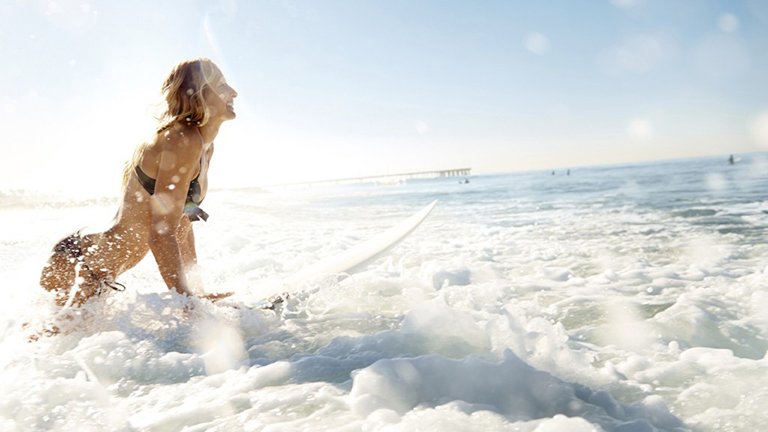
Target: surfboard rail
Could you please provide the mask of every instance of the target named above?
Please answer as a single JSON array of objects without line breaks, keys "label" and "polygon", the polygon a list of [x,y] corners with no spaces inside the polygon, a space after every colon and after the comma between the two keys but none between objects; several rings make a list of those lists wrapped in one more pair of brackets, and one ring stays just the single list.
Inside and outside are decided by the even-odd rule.
[{"label": "surfboard rail", "polygon": [[295,283],[314,278],[343,273],[353,273],[360,270],[395,247],[419,226],[431,212],[437,203],[435,200],[410,217],[384,232],[335,255],[304,268],[298,273],[286,279],[286,283]]},{"label": "surfboard rail", "polygon": [[[411,216],[383,232],[328,258],[319,261],[304,268],[298,272],[284,279],[266,281],[258,286],[253,292],[245,293],[249,296],[256,296],[263,301],[268,298],[297,290],[305,283],[312,280],[335,275],[346,276],[363,269],[369,264],[388,252],[402,241],[417,228],[431,213],[438,201],[434,200]],[[235,292],[235,297],[242,297],[242,293]],[[221,301],[222,305],[230,301]]]}]

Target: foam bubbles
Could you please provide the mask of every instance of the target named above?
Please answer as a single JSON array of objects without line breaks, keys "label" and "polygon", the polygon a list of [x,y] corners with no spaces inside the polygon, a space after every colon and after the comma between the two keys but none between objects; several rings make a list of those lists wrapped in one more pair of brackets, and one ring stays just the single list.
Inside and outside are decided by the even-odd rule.
[{"label": "foam bubbles", "polygon": [[487,346],[489,342],[480,323],[478,323],[470,313],[452,308],[447,305],[439,299],[419,305],[407,313],[402,322],[402,332],[424,335],[428,337],[438,344],[442,344],[454,354],[459,354],[463,355],[478,348]]},{"label": "foam bubbles", "polygon": [[[533,369],[508,351],[502,363],[494,363],[472,358],[461,361],[447,359],[437,356],[427,356],[411,359],[382,360],[356,373],[350,395],[352,409],[359,415],[370,416],[382,408],[403,416],[418,406],[439,407],[446,401],[460,400],[463,412],[491,411],[504,415],[508,418],[527,419],[551,418],[548,423],[538,425],[546,430],[572,424],[579,430],[602,430],[596,426],[609,430],[633,420],[639,427],[680,426],[663,405],[650,403],[626,406],[617,401],[606,392],[594,391],[582,386],[569,384],[550,375]],[[573,422],[566,418],[577,416],[582,418]],[[659,416],[647,415],[653,411]]]},{"label": "foam bubbles", "polygon": [[636,305],[625,301],[615,301],[603,305],[606,317],[606,323],[601,330],[601,337],[604,344],[609,345],[615,345],[629,351],[640,352],[649,349],[654,340],[654,330],[651,325],[645,322],[644,318],[638,309]]},{"label": "foam bubbles", "polygon": [[247,358],[247,354],[245,349],[245,345],[239,330],[225,323],[212,320],[199,323],[195,340],[199,349],[204,352],[203,358],[205,363],[205,369],[208,374],[216,374],[231,369],[235,369],[242,365]]},{"label": "foam bubbles", "polygon": [[[217,204],[228,221],[197,227],[200,292],[237,291],[228,302],[192,301],[167,289],[151,256],[118,278],[128,290],[104,293],[73,315],[55,317],[52,296],[35,285],[52,240],[61,237],[63,229],[94,217],[91,203],[4,208],[0,215],[0,250],[6,265],[0,272],[7,289],[0,310],[0,429],[19,430],[429,430],[538,431],[555,430],[757,430],[768,421],[767,316],[766,311],[765,158],[743,153],[731,167],[725,157],[634,166],[583,168],[570,177],[533,173],[473,177],[470,189],[450,179],[427,180],[383,187],[362,185],[304,194],[262,194],[249,191],[217,191]],[[332,255],[400,220],[436,196],[442,200],[428,220],[385,257],[345,279],[328,278],[289,288],[291,296],[275,310],[259,309],[260,293],[322,257]],[[27,344],[25,324],[59,324],[62,334]],[[111,204],[97,210],[111,218],[115,209]],[[36,226],[33,234],[15,227]]]}]

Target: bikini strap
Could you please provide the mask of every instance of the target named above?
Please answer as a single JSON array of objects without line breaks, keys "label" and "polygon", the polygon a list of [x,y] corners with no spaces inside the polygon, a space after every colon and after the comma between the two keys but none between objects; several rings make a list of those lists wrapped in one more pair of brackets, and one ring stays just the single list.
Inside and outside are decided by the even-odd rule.
[{"label": "bikini strap", "polygon": [[142,186],[150,195],[154,194],[155,188],[156,180],[150,177],[142,170],[138,164],[135,167],[134,171],[136,175],[139,182]]}]

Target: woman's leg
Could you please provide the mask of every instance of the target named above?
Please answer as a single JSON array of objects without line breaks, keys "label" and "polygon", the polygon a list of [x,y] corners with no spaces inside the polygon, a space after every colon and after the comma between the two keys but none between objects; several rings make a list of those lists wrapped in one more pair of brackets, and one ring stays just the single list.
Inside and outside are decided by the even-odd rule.
[{"label": "woman's leg", "polygon": [[81,255],[81,246],[82,240],[78,232],[66,237],[57,243],[53,248],[51,256],[41,272],[40,286],[49,291],[66,289],[67,290],[75,283],[76,271],[76,266],[78,263]]},{"label": "woman's leg", "polygon": [[82,235],[78,232],[64,238],[55,245],[51,256],[42,271],[40,283],[44,289],[56,292],[56,303],[61,306],[69,304],[76,305],[81,305],[90,298],[100,293],[102,281],[110,276],[95,264],[100,261],[101,252],[98,247],[94,247],[98,238],[102,237],[102,233]]}]

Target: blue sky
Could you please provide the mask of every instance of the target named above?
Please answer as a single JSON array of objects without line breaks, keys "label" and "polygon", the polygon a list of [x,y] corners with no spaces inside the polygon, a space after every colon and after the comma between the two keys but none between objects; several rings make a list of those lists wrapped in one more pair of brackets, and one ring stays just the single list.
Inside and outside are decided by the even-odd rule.
[{"label": "blue sky", "polygon": [[561,0],[543,1],[331,0],[325,1],[211,0],[114,2],[105,0],[3,0],[0,4],[0,107],[10,155],[0,160],[0,175],[5,188],[113,190],[119,186],[119,171],[135,145],[151,134],[159,104],[159,86],[172,65],[186,57],[207,56],[217,62],[240,95],[236,101],[237,120],[223,125],[211,171],[211,186],[227,187],[472,166],[474,173],[545,169],[768,150],[768,10],[768,2],[757,0]]}]

